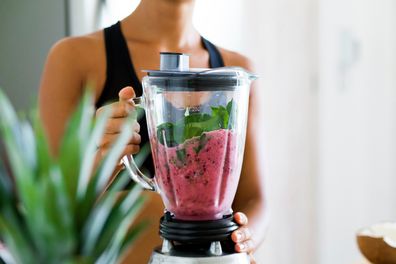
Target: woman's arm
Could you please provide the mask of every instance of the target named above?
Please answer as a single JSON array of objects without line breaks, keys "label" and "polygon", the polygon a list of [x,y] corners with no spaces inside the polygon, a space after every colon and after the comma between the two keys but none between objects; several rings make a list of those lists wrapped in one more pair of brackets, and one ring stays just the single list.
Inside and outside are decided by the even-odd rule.
[{"label": "woman's arm", "polygon": [[52,152],[56,155],[58,150],[65,127],[67,121],[80,99],[82,95],[85,82],[85,71],[82,59],[84,55],[79,40],[73,39],[66,39],[59,42],[53,46],[48,55],[46,63],[43,72],[41,84],[39,92],[39,106],[40,116],[44,125]]},{"label": "woman's arm", "polygon": [[[84,90],[88,83],[95,85],[94,81],[100,79],[105,79],[105,72],[98,69],[99,68],[105,69],[106,66],[98,67],[98,64],[106,64],[105,60],[99,62],[97,57],[104,57],[99,54],[99,50],[105,48],[98,44],[104,41],[96,38],[94,34],[89,36],[65,39],[57,43],[50,51],[48,57],[44,70],[39,95],[39,103],[40,113],[53,153],[57,154],[67,121],[81,99]],[[110,108],[112,113],[106,125],[102,140],[98,144],[98,149],[96,157],[95,164],[99,164],[102,158],[112,146],[113,142],[118,138],[121,128],[127,117],[135,107],[128,101],[136,95],[132,87],[126,87],[119,92],[119,101],[102,107],[97,110],[95,114],[99,114],[106,108]],[[125,149],[122,155],[133,154],[139,152],[140,136],[138,133],[140,129],[139,124],[135,122],[132,128],[135,132]],[[98,98],[101,83],[93,87],[94,88],[95,98]],[[115,168],[115,175],[119,170],[119,168]]]}]

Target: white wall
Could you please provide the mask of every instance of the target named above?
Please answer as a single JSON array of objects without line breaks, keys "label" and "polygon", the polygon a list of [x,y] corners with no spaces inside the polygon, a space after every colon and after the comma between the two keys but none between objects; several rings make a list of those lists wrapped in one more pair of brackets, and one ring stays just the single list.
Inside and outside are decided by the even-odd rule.
[{"label": "white wall", "polygon": [[97,21],[96,15],[97,13],[97,6],[98,0],[69,0],[70,28],[70,35],[74,36],[79,35],[90,33],[97,29],[96,23]]},{"label": "white wall", "polygon": [[36,104],[38,90],[41,74],[45,59],[49,49],[55,41],[65,36],[65,16],[64,1],[54,1],[42,0],[28,1],[0,0],[0,85],[8,95],[18,110],[28,109]]},{"label": "white wall", "polygon": [[196,2],[194,14],[194,24],[201,34],[215,44],[225,48],[241,52],[243,52],[245,47],[244,42],[245,29],[243,27],[243,21],[244,17],[243,10],[245,4],[244,0],[200,0]]},{"label": "white wall", "polygon": [[104,6],[99,23],[100,28],[108,27],[109,26],[115,23],[119,20],[121,20],[133,12],[137,6],[140,2],[140,0],[120,0],[112,1],[108,0],[106,5]]},{"label": "white wall", "polygon": [[[219,0],[215,1],[209,0],[201,0],[196,2],[194,17],[194,24],[202,35],[214,42],[219,44],[223,47],[235,50],[241,51],[243,42],[242,34],[244,34],[241,21],[242,21],[243,0]],[[140,0],[126,0],[108,1],[103,7],[99,18],[95,18],[96,12],[96,7],[98,0],[70,0],[71,28],[71,35],[79,35],[86,34],[91,32],[111,25],[124,18],[132,12],[140,2]]]},{"label": "white wall", "polygon": [[319,114],[320,134],[320,175],[318,183],[318,212],[320,263],[326,264],[339,263],[352,263],[360,258],[356,245],[354,236],[357,229],[375,222],[396,219],[396,195],[394,188],[396,181],[396,46],[396,2],[391,0],[374,1],[370,0],[321,0],[320,11],[320,110]]}]

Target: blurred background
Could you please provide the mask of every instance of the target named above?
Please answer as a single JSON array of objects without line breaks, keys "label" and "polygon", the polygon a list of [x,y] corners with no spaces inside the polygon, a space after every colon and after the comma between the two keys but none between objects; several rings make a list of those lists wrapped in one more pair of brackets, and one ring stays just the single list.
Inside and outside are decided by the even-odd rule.
[{"label": "blurred background", "polygon": [[[396,1],[392,0],[197,0],[194,21],[201,34],[217,45],[246,54],[255,62],[260,78],[259,95],[262,102],[262,159],[267,165],[267,188],[271,221],[266,240],[257,252],[258,263],[293,264],[306,264],[363,263],[355,242],[355,233],[359,228],[379,222],[396,220],[396,90]],[[29,108],[36,100],[42,68],[49,48],[58,40],[66,36],[84,34],[110,25],[128,15],[138,4],[139,0],[34,0],[0,0],[0,83],[20,111]]]}]

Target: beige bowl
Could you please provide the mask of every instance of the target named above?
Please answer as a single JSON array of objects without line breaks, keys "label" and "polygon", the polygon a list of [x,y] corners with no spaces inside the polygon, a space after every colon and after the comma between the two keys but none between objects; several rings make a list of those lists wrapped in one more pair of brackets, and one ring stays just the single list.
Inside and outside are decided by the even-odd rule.
[{"label": "beige bowl", "polygon": [[362,229],[357,232],[357,241],[359,248],[361,252],[368,260],[374,264],[396,264],[396,223],[381,223]]}]

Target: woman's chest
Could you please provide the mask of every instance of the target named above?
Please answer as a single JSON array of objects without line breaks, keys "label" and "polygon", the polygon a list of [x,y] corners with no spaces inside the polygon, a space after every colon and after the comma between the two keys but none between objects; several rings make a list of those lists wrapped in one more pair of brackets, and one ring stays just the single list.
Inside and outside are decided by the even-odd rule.
[{"label": "woman's chest", "polygon": [[[99,52],[92,58],[91,66],[87,72],[85,82],[91,86],[95,86],[96,98],[97,102],[104,93],[113,94],[113,97],[125,86],[140,86],[135,89],[141,89],[141,81],[146,74],[143,70],[152,69],[158,69],[160,61],[160,52],[170,51],[186,53],[190,55],[190,64],[192,68],[209,68],[209,53],[202,47],[198,47],[194,49],[186,49],[166,50],[154,45],[144,45],[143,43],[129,42],[127,44],[128,49],[123,52],[118,50],[119,54],[124,54],[115,58],[108,49],[104,49],[104,52]],[[110,100],[116,98],[109,98]]]}]

